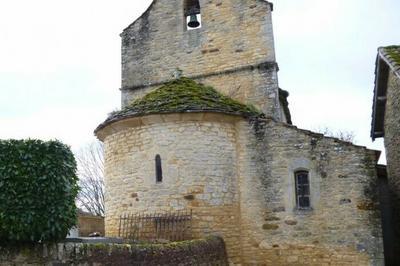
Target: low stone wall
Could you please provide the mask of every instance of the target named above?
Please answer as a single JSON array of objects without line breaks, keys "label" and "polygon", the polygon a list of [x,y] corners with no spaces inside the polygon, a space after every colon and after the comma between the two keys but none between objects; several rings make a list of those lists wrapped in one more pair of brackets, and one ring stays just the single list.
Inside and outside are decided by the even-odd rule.
[{"label": "low stone wall", "polygon": [[19,265],[104,265],[180,265],[228,265],[224,241],[218,237],[210,237],[203,240],[196,240],[164,244],[154,244],[150,245],[140,244],[136,245],[106,244],[98,244],[64,243],[53,245],[41,245],[18,247],[0,247],[0,266]]}]

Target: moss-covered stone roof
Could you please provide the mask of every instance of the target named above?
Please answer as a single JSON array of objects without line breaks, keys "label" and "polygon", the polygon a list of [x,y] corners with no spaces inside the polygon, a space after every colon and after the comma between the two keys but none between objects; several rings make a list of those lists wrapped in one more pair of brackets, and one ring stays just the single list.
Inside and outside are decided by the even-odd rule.
[{"label": "moss-covered stone roof", "polygon": [[400,65],[400,45],[398,46],[389,46],[384,48],[384,50],[386,53],[388,58],[389,58],[394,62],[399,65]]},{"label": "moss-covered stone roof", "polygon": [[165,84],[161,87],[149,93],[142,98],[136,100],[122,110],[111,113],[105,122],[98,127],[95,132],[103,128],[109,124],[127,118],[136,117],[154,114],[181,113],[190,112],[212,112],[223,113],[242,116],[246,118],[263,116],[263,114],[253,106],[243,104],[224,95],[218,92],[213,88],[196,82],[188,78],[183,77]]},{"label": "moss-covered stone roof", "polygon": [[371,135],[373,140],[384,136],[384,121],[386,106],[386,101],[377,100],[380,97],[386,97],[388,83],[387,79],[388,75],[388,71],[393,72],[395,76],[400,79],[400,45],[391,45],[393,46],[382,47],[378,48],[378,56],[377,56],[375,73],[376,75],[374,91],[372,120]]},{"label": "moss-covered stone roof", "polygon": [[383,56],[395,72],[400,74],[400,45],[395,45],[391,46],[383,47],[379,49],[380,51],[381,56]]}]

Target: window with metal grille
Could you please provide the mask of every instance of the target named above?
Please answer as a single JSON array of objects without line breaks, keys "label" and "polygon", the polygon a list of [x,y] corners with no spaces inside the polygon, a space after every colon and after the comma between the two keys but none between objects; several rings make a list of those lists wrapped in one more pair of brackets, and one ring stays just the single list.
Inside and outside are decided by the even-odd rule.
[{"label": "window with metal grille", "polygon": [[162,168],[162,164],[161,157],[160,155],[156,155],[155,160],[156,179],[157,184],[158,183],[161,183],[163,181]]},{"label": "window with metal grille", "polygon": [[310,189],[309,176],[309,172],[307,171],[298,171],[295,173],[296,193],[296,200],[297,208],[300,209],[307,209],[311,207],[310,202]]}]

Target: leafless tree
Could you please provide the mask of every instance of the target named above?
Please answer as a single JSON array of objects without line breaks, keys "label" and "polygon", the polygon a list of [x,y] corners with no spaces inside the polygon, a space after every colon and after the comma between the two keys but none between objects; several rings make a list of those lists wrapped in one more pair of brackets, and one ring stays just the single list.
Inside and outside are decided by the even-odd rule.
[{"label": "leafless tree", "polygon": [[97,141],[90,144],[80,149],[76,155],[76,161],[77,159],[80,190],[77,199],[77,205],[85,211],[92,213],[93,215],[104,216],[104,193],[105,189],[104,182],[104,160],[103,153],[104,149],[102,143]]},{"label": "leafless tree", "polygon": [[356,142],[355,141],[355,133],[351,131],[347,131],[339,130],[335,131],[327,127],[320,127],[316,129],[316,131],[327,136],[337,138],[344,141],[352,143]]}]

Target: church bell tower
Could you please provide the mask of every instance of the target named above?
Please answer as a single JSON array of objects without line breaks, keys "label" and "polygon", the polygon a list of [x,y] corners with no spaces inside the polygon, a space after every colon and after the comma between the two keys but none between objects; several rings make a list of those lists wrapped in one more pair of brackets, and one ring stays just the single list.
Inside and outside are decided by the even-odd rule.
[{"label": "church bell tower", "polygon": [[134,100],[159,87],[163,84],[179,77],[183,76],[213,87],[225,95],[233,98],[243,103],[253,105],[275,120],[287,122],[280,99],[277,75],[278,68],[275,57],[274,42],[272,24],[272,15],[273,5],[266,1],[260,0],[154,0],[146,12],[138,19],[124,30],[122,34],[122,107],[126,106]]}]

